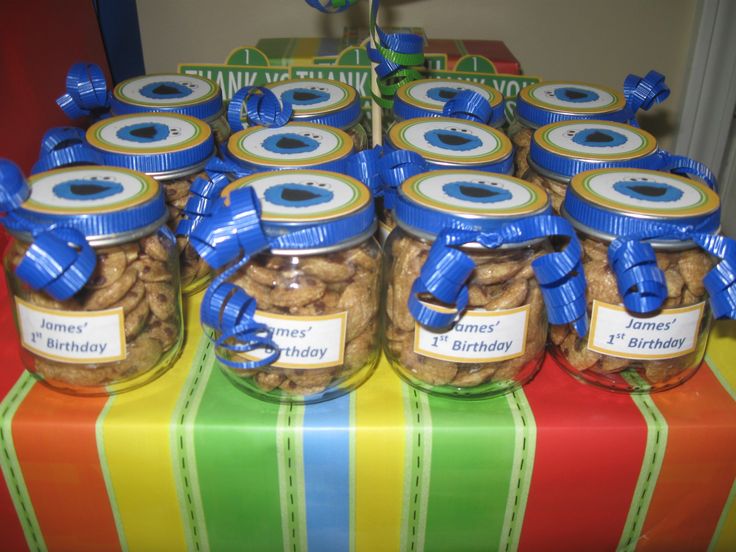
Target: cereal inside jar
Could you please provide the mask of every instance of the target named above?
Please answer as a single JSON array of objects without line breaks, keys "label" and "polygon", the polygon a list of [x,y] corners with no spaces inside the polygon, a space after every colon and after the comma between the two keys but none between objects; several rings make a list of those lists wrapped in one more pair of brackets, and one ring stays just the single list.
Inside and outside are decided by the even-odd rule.
[{"label": "cereal inside jar", "polygon": [[[718,196],[705,185],[670,173],[638,169],[602,169],[583,172],[573,178],[562,207],[563,215],[571,221],[580,235],[584,253],[583,267],[587,281],[587,308],[591,322],[589,334],[582,339],[564,325],[554,326],[550,333],[554,355],[564,369],[578,380],[614,391],[642,393],[666,390],[680,384],[695,374],[702,360],[708,337],[711,316],[733,318],[732,300],[727,297],[732,282],[719,280],[723,276],[712,270],[722,256],[733,255],[733,243],[718,234],[720,227],[720,206]],[[709,289],[718,291],[709,298]]]},{"label": "cereal inside jar", "polygon": [[663,102],[669,95],[669,89],[664,82],[664,77],[655,71],[651,71],[643,78],[631,74],[626,79],[623,93],[604,86],[573,82],[544,81],[521,89],[516,100],[516,112],[514,122],[510,125],[508,133],[516,149],[514,175],[521,178],[526,174],[531,140],[535,129],[554,122],[593,119],[635,124],[638,109],[649,110],[653,104]]},{"label": "cereal inside jar", "polygon": [[[79,395],[107,395],[135,388],[159,376],[175,361],[183,342],[183,332],[177,249],[174,237],[165,224],[167,215],[163,194],[158,183],[146,175],[122,168],[83,166],[39,173],[28,180],[29,195],[4,220],[13,238],[5,256],[4,265],[21,343],[21,358],[25,367],[46,385],[63,392]],[[6,190],[10,180],[18,180],[5,170],[0,175]]]},{"label": "cereal inside jar", "polygon": [[[108,118],[94,124],[87,130],[86,140],[90,147],[98,153],[105,164],[139,170],[154,178],[161,184],[169,214],[167,224],[173,232],[185,216],[184,208],[192,195],[189,190],[197,177],[209,178],[204,171],[205,164],[214,155],[214,141],[209,126],[201,120],[184,115],[161,113],[143,113]],[[210,267],[198,256],[185,237],[178,237],[177,241],[180,252],[180,273],[183,293],[190,294],[202,289],[211,277]]]},{"label": "cereal inside jar", "polygon": [[677,172],[685,172],[715,188],[715,177],[705,165],[681,156],[674,156],[659,148],[653,135],[641,129],[629,125],[606,121],[587,120],[583,121],[566,121],[546,125],[533,132],[529,156],[529,169],[523,178],[541,185],[550,195],[554,211],[558,213],[571,178],[577,173],[592,169],[611,168],[638,168]]},{"label": "cereal inside jar", "polygon": [[[341,174],[315,170],[295,170],[253,175],[233,182],[224,191],[229,206],[223,205],[193,231],[192,239],[204,257],[225,270],[210,285],[204,299],[203,324],[215,329],[218,357],[221,369],[236,386],[249,394],[268,401],[304,403],[318,402],[341,396],[363,383],[374,370],[379,356],[378,312],[381,251],[374,238],[375,216],[370,191],[356,180]],[[230,249],[229,242],[217,239],[220,228],[238,220],[238,243],[250,243],[249,256],[239,257],[239,248]]]},{"label": "cereal inside jar", "polygon": [[532,379],[542,364],[547,339],[548,319],[542,287],[536,278],[533,264],[553,253],[548,237],[558,232],[550,224],[568,228],[567,236],[577,243],[570,226],[557,217],[545,216],[550,212],[548,196],[539,187],[512,177],[468,170],[444,170],[420,174],[409,179],[400,187],[396,205],[397,226],[386,241],[384,344],[386,356],[399,376],[413,386],[429,393],[452,397],[482,398],[509,392]]}]

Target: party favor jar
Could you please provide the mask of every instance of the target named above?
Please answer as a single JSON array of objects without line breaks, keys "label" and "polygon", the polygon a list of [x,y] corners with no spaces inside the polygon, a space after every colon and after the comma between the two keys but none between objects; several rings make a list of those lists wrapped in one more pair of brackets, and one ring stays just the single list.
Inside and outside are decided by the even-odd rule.
[{"label": "party favor jar", "polygon": [[[579,265],[580,248],[571,225],[559,217],[549,216],[549,198],[539,186],[509,176],[469,170],[439,170],[410,177],[399,189],[396,204],[397,225],[386,242],[384,345],[386,354],[395,371],[412,386],[434,394],[455,397],[481,398],[508,392],[529,381],[537,372],[544,357],[548,325],[545,303],[551,299],[550,319],[584,322],[584,289],[582,275],[576,275],[573,268]],[[553,253],[548,236],[564,236],[570,241],[563,252]],[[579,304],[564,308],[563,292]],[[576,319],[568,316],[576,311]]]},{"label": "party favor jar", "polygon": [[496,128],[503,126],[506,121],[504,110],[505,106],[503,95],[492,87],[479,83],[449,79],[437,79],[432,78],[412,81],[400,87],[395,94],[393,108],[394,120],[399,121],[421,117],[439,117],[448,114],[446,107],[452,110],[459,110],[463,108],[477,114],[474,104],[468,103],[458,105],[456,100],[463,98],[462,92],[472,92],[480,96],[483,100],[484,117],[482,122]]},{"label": "party favor jar", "polygon": [[[214,152],[214,144],[210,127],[199,119],[179,114],[153,113],[143,113],[106,118],[87,129],[86,138],[88,145],[99,154],[106,165],[120,166],[144,172],[158,181],[164,192],[169,215],[167,223],[172,230],[176,230],[177,226],[184,216],[183,210],[190,196],[190,189],[194,180],[199,176],[208,177],[203,171],[205,165]],[[185,294],[192,293],[204,287],[211,276],[210,268],[187,243],[186,238],[177,238],[180,251],[180,268],[182,288]]]},{"label": "party favor jar", "polygon": [[535,129],[554,122],[587,119],[605,120],[636,125],[636,114],[639,109],[648,110],[653,104],[663,102],[669,95],[669,89],[664,81],[664,76],[652,70],[643,78],[630,74],[625,80],[623,93],[607,87],[576,82],[541,82],[521,89],[516,100],[516,119],[509,129],[509,134],[516,148],[515,175],[522,178],[528,167],[528,155],[532,134]]},{"label": "party favor jar", "polygon": [[372,199],[366,187],[348,176],[317,170],[297,170],[257,174],[234,181],[223,193],[227,198],[195,230],[191,238],[201,255],[217,268],[227,267],[209,286],[202,308],[202,323],[216,331],[216,351],[222,370],[235,385],[247,393],[269,401],[305,403],[324,401],[343,395],[363,383],[374,370],[379,354],[378,325],[380,249],[374,239],[375,219]]},{"label": "party favor jar", "polygon": [[183,342],[183,332],[177,249],[174,237],[165,224],[167,215],[163,194],[157,182],[144,174],[121,168],[85,166],[50,171],[31,176],[26,187],[19,172],[6,162],[0,165],[0,180],[5,191],[12,185],[18,190],[15,203],[2,205],[8,213],[3,222],[13,238],[5,256],[4,265],[21,343],[21,357],[25,368],[50,387],[68,393],[80,395],[107,395],[135,388],[157,377],[171,365],[179,353]]},{"label": "party favor jar", "polygon": [[736,243],[718,235],[720,211],[718,195],[703,184],[674,174],[640,169],[601,169],[583,172],[573,177],[562,207],[563,215],[571,221],[580,235],[584,252],[584,270],[588,285],[587,306],[591,322],[589,334],[583,338],[568,331],[567,326],[554,326],[550,332],[554,354],[563,368],[577,379],[610,390],[636,393],[666,390],[680,384],[694,374],[703,358],[712,313],[717,318],[734,316],[731,281],[732,271],[713,266],[725,257],[724,267],[735,259]]},{"label": "party favor jar", "polygon": [[564,121],[543,126],[532,133],[529,155],[529,168],[524,176],[525,179],[542,185],[550,195],[555,212],[559,212],[567,186],[574,175],[585,170],[617,167],[626,168],[640,168],[675,172],[684,175],[691,175],[707,183],[711,188],[715,188],[715,177],[705,165],[685,157],[672,155],[658,147],[654,136],[644,130],[624,124],[606,121],[585,120],[581,121]]}]

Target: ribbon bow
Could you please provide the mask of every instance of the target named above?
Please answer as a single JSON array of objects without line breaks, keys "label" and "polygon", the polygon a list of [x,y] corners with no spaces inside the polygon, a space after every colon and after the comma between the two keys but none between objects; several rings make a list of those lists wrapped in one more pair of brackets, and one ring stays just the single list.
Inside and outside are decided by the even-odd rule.
[{"label": "ribbon bow", "polygon": [[[443,107],[443,116],[469,120],[488,125],[493,125],[499,122],[492,120],[494,113],[489,101],[481,95],[471,90],[465,90],[460,92],[453,98],[447,101]],[[499,111],[503,116],[503,110]]]},{"label": "ribbon bow", "polygon": [[[471,257],[458,248],[469,243],[478,243],[489,249],[494,249],[504,244],[512,244],[552,236],[558,236],[570,239],[564,250],[537,257],[531,264],[543,295],[550,323],[555,324],[571,323],[580,336],[587,334],[587,319],[585,289],[585,278],[581,261],[581,248],[571,224],[564,219],[549,215],[540,215],[503,225],[495,232],[488,233],[450,228],[446,228],[439,233],[433,245],[418,277],[413,284],[408,304],[409,310],[419,323],[435,330],[444,330],[457,320],[468,305],[468,288],[466,283],[476,266]],[[419,296],[428,294],[447,305],[454,305],[454,309],[438,311],[420,300]]]},{"label": "ribbon bow", "polygon": [[384,155],[379,162],[379,173],[382,183],[382,194],[376,194],[383,196],[384,206],[385,209],[393,209],[396,201],[398,187],[406,180],[410,177],[430,170],[429,166],[423,157],[415,152],[404,150],[395,150]]},{"label": "ribbon bow", "polygon": [[664,75],[652,70],[644,77],[632,74],[628,75],[624,82],[624,94],[626,101],[626,107],[628,123],[634,126],[638,126],[636,119],[636,114],[639,109],[648,110],[655,104],[663,102],[670,94],[670,90],[665,81]]},{"label": "ribbon bow", "polygon": [[86,164],[103,165],[104,161],[101,154],[89,146],[86,140],[84,131],[78,128],[70,127],[59,127],[48,130],[42,139],[39,158],[32,168],[32,174],[75,164]]},{"label": "ribbon bow", "polygon": [[693,178],[701,181],[714,191],[718,191],[718,186],[716,176],[706,165],[685,156],[673,155],[663,150],[659,150],[659,154],[662,160],[662,170],[671,172],[689,178]]},{"label": "ribbon bow", "polygon": [[99,116],[110,110],[111,95],[108,89],[104,74],[101,68],[95,64],[76,63],[71,66],[66,78],[66,92],[55,101],[66,115],[73,119],[89,116]]},{"label": "ribbon bow", "polygon": [[287,102],[281,103],[278,97],[268,88],[255,86],[248,86],[240,89],[232,98],[228,107],[227,114],[228,122],[233,132],[244,130],[243,119],[243,110],[245,106],[246,120],[252,124],[267,127],[280,127],[286,124],[292,116],[293,110],[291,105]]}]

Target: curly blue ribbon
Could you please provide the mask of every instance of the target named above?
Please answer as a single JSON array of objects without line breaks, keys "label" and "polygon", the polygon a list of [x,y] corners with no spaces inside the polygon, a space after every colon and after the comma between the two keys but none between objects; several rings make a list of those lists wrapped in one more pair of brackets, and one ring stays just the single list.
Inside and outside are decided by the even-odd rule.
[{"label": "curly blue ribbon", "polygon": [[99,117],[110,109],[111,94],[108,89],[104,74],[101,68],[95,64],[76,63],[71,66],[66,78],[66,92],[55,101],[66,115],[73,119],[89,116]]},{"label": "curly blue ribbon", "polygon": [[634,126],[638,126],[636,119],[636,114],[639,109],[647,111],[655,104],[663,102],[670,94],[670,90],[665,81],[665,76],[653,70],[650,70],[644,78],[633,74],[628,75],[624,82],[624,96],[626,100],[626,108],[628,123]]},{"label": "curly blue ribbon", "polygon": [[379,161],[379,173],[382,183],[382,195],[385,209],[393,209],[396,201],[398,187],[407,179],[414,175],[429,171],[431,169],[423,157],[415,152],[404,150],[395,150],[385,154]]},{"label": "curly blue ribbon", "polygon": [[48,130],[44,135],[41,141],[39,156],[43,156],[55,151],[74,145],[86,143],[86,134],[83,129],[76,127],[56,127]]},{"label": "curly blue ribbon", "polygon": [[[291,104],[287,102],[282,103],[276,95],[268,88],[257,86],[242,87],[231,99],[227,111],[228,122],[233,132],[242,131],[246,126],[257,125],[267,127],[280,127],[286,124],[292,116],[293,110]],[[247,116],[243,119],[243,107]],[[244,125],[244,119],[248,124]]]},{"label": "curly blue ribbon", "polygon": [[[540,256],[531,263],[544,298],[549,321],[553,324],[571,323],[580,336],[587,335],[588,325],[585,292],[585,278],[581,260],[582,250],[573,228],[569,222],[559,217],[548,215],[538,215],[503,225],[495,232],[480,232],[446,228],[438,234],[418,277],[413,283],[408,305],[410,312],[419,323],[434,330],[445,330],[458,319],[468,305],[468,290],[466,282],[475,268],[475,264],[470,256],[458,248],[470,243],[478,243],[489,249],[494,249],[504,244],[515,244],[551,236],[560,236],[570,240],[562,251]],[[439,311],[420,301],[419,295],[429,294],[443,303],[455,306],[449,312],[445,310]]]},{"label": "curly blue ribbon", "polygon": [[56,168],[78,164],[87,164],[100,165],[105,164],[102,155],[96,150],[90,147],[86,141],[85,132],[81,129],[73,127],[59,127],[48,130],[42,139],[39,158],[32,168],[31,174],[34,174]]},{"label": "curly blue ribbon", "polygon": [[[465,90],[460,92],[453,98],[446,102],[443,107],[443,116],[464,119],[474,121],[483,124],[495,126],[499,121],[493,121],[494,111],[488,100],[476,92],[469,90]],[[504,114],[503,109],[497,111],[503,118]]]},{"label": "curly blue ribbon", "polygon": [[324,13],[332,14],[341,12],[356,4],[358,0],[305,0],[308,5]]},{"label": "curly blue ribbon", "polygon": [[718,186],[715,174],[704,164],[687,157],[678,155],[673,155],[665,152],[663,156],[664,158],[664,165],[662,169],[683,176],[690,178],[694,177],[703,182],[714,191],[718,191]]}]

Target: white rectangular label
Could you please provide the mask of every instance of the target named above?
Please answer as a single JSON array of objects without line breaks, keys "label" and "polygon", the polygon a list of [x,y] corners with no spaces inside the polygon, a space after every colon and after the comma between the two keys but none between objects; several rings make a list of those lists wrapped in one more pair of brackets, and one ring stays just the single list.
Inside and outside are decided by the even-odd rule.
[{"label": "white rectangular label", "polygon": [[704,311],[704,302],[686,307],[669,309],[663,309],[659,315],[647,317],[633,316],[620,306],[594,301],[593,305],[588,343],[588,349],[596,352],[627,359],[667,359],[685,355],[695,350],[698,332]]},{"label": "white rectangular label", "polygon": [[68,363],[102,363],[126,359],[123,307],[99,311],[62,311],[40,307],[15,297],[22,346],[32,352],[45,358]]},{"label": "white rectangular label", "polygon": [[467,311],[450,330],[437,333],[416,324],[414,352],[428,357],[462,363],[493,362],[519,357],[525,352],[529,305],[513,309],[493,311]]},{"label": "white rectangular label", "polygon": [[[345,340],[347,312],[318,316],[303,316],[281,315],[259,311],[255,312],[254,321],[265,324],[273,330],[272,338],[280,350],[279,360],[271,366],[282,368],[313,369],[343,365],[344,360]],[[263,359],[273,352],[269,349],[257,349],[246,353],[241,353],[241,356],[252,359]]]}]

